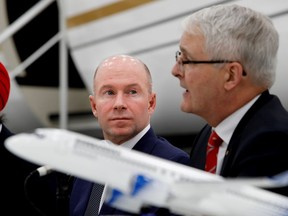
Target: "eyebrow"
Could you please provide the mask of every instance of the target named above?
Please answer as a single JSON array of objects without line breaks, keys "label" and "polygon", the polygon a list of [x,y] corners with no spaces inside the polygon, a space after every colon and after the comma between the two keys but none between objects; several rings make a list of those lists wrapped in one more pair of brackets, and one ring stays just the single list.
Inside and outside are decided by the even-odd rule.
[{"label": "eyebrow", "polygon": [[187,55],[191,56],[187,50],[188,49],[184,49],[186,48],[180,46],[179,48],[179,52],[180,51],[182,55],[183,53],[186,57]]},{"label": "eyebrow", "polygon": [[[140,84],[136,83],[132,83],[132,84],[125,85],[125,88],[129,87],[127,88],[134,87],[140,87]],[[114,86],[110,84],[106,84],[106,85],[101,86],[99,90],[101,90],[105,88],[114,88]]]}]

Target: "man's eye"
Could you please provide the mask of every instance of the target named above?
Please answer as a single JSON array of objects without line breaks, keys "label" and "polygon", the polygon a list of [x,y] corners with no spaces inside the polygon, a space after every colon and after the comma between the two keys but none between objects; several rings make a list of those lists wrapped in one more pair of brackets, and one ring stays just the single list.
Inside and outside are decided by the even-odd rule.
[{"label": "man's eye", "polygon": [[137,91],[135,90],[131,90],[130,89],[129,94],[137,94]]},{"label": "man's eye", "polygon": [[105,92],[105,94],[110,95],[114,95],[114,92],[111,90],[109,90]]}]

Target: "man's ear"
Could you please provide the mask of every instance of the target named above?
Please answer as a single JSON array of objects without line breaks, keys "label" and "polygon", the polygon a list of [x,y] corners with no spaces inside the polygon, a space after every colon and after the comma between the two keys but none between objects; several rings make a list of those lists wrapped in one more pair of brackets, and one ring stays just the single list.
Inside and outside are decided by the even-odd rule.
[{"label": "man's ear", "polygon": [[89,95],[90,106],[93,114],[97,119],[97,112],[95,100],[93,95]]},{"label": "man's ear", "polygon": [[152,93],[149,101],[149,105],[148,110],[149,108],[150,113],[153,113],[155,109],[156,105],[156,94],[154,93]]},{"label": "man's ear", "polygon": [[227,68],[225,72],[225,84],[224,86],[226,90],[230,90],[237,86],[239,84],[243,77],[243,68],[241,64],[237,62],[227,63]]}]

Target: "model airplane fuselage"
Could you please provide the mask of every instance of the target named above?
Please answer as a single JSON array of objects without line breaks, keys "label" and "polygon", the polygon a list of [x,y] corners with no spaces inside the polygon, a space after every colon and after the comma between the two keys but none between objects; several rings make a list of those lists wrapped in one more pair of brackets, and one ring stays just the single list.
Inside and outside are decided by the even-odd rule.
[{"label": "model airplane fuselage", "polygon": [[277,187],[288,184],[288,173],[281,175],[280,181],[268,178],[234,179],[228,179],[180,164],[132,150],[84,135],[66,130],[42,128],[30,134],[24,133],[8,138],[5,144],[8,150],[20,157],[40,165],[47,165],[55,170],[107,185],[108,191],[106,202],[110,205],[137,214],[143,206],[149,205],[167,208],[172,212],[185,215],[213,215],[230,216],[257,215],[261,216],[288,215],[288,198],[259,188],[260,187]]}]

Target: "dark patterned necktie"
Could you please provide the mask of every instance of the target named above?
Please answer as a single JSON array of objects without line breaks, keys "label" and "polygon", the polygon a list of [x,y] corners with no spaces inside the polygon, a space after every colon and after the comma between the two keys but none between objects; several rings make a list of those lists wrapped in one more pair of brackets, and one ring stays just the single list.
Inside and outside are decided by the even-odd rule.
[{"label": "dark patterned necktie", "polygon": [[98,216],[99,206],[100,206],[101,198],[104,187],[104,185],[96,183],[94,183],[90,196],[87,207],[85,212],[85,216]]},{"label": "dark patterned necktie", "polygon": [[207,147],[206,156],[206,163],[205,170],[208,172],[212,173],[216,173],[217,163],[217,157],[219,149],[219,147],[222,143],[223,142],[221,138],[220,138],[217,134],[213,129],[213,131],[210,136],[209,139]]}]

